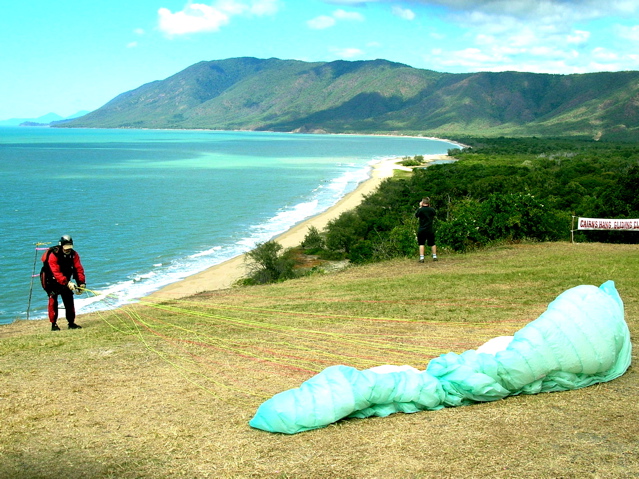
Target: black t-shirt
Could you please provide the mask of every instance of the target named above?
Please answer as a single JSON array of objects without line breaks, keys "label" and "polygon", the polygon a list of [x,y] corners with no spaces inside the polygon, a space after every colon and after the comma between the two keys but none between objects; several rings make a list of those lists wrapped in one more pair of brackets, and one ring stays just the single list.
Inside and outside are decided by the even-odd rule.
[{"label": "black t-shirt", "polygon": [[421,206],[415,213],[415,217],[419,219],[419,226],[418,231],[426,230],[431,231],[433,228],[433,221],[436,215],[436,210],[429,206]]}]

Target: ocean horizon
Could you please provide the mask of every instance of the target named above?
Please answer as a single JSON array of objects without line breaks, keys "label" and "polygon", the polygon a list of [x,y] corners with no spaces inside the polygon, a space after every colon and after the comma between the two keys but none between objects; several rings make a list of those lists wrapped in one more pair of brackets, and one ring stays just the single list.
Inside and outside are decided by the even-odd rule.
[{"label": "ocean horizon", "polygon": [[299,223],[330,208],[370,176],[372,164],[390,158],[444,153],[455,146],[452,142],[430,138],[358,135],[326,135],[233,131],[183,130],[112,130],[0,127],[0,170],[5,181],[0,201],[3,213],[0,223],[4,238],[0,261],[7,285],[0,293],[0,325],[27,318],[43,320],[46,316],[46,295],[33,275],[39,273],[41,248],[55,245],[62,234],[71,234],[86,271],[88,288],[101,294],[94,297],[76,296],[78,314],[126,305],[155,291],[253,249],[256,244],[274,238]]}]

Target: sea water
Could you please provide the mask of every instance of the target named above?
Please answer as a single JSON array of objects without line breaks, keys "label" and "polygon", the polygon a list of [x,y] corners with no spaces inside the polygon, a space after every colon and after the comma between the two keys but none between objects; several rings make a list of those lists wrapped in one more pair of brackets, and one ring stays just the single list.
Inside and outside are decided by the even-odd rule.
[{"label": "sea water", "polygon": [[391,157],[444,153],[454,145],[445,141],[418,138],[353,135],[317,135],[252,132],[70,129],[16,127],[0,129],[0,172],[2,179],[0,194],[0,269],[4,283],[0,291],[0,325],[19,319],[41,319],[46,317],[46,295],[33,275],[39,273],[41,248],[56,245],[61,235],[70,234],[86,270],[88,288],[101,294],[95,298],[75,297],[79,314],[129,303],[163,287],[252,249],[256,244],[275,237],[305,219],[326,210],[368,177],[373,163]]}]

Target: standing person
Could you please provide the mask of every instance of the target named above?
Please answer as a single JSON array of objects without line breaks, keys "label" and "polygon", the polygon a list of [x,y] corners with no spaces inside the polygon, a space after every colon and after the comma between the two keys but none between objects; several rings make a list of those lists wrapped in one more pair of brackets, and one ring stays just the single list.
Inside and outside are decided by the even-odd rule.
[{"label": "standing person", "polygon": [[415,216],[419,221],[419,225],[417,233],[420,257],[419,262],[423,264],[425,256],[425,245],[430,246],[432,255],[433,261],[437,261],[435,238],[435,234],[433,225],[433,221],[436,215],[436,210],[430,206],[430,197],[424,197],[419,204],[419,209],[415,212]]},{"label": "standing person", "polygon": [[[49,248],[42,256],[43,266],[41,273],[41,281],[43,287],[49,296],[48,305],[48,313],[52,331],[59,331],[61,327],[57,326],[58,312],[58,294],[62,297],[69,329],[78,329],[82,327],[75,323],[74,293],[81,294],[86,285],[84,269],[81,263],[79,254],[74,250],[72,237],[64,234],[60,239],[58,246]],[[76,279],[77,284],[70,279]]]}]

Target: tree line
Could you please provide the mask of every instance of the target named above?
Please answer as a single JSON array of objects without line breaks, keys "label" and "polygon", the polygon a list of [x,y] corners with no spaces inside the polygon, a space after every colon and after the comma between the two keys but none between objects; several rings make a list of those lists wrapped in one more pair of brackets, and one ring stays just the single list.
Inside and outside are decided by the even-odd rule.
[{"label": "tree line", "polygon": [[[582,139],[502,138],[455,138],[464,148],[451,150],[447,153],[458,162],[415,169],[409,178],[387,180],[357,208],[343,214],[329,224],[324,232],[324,254],[330,256],[343,255],[355,263],[387,259],[392,257],[414,255],[416,250],[414,213],[421,198],[428,195],[437,211],[436,234],[438,247],[461,251],[482,247],[496,242],[526,240],[549,241],[570,239],[571,217],[635,218],[639,217],[639,148],[639,144],[613,143]],[[580,233],[579,241],[591,241],[637,243],[639,238],[636,232],[594,232]]]}]

